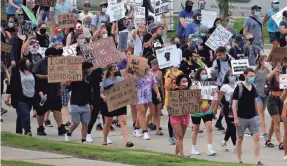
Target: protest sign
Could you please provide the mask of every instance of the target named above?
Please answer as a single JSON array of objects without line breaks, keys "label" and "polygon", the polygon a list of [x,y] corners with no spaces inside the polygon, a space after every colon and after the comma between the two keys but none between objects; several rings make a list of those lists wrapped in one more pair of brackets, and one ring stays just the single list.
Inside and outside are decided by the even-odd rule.
[{"label": "protest sign", "polygon": [[155,16],[165,13],[169,12],[170,8],[170,0],[155,0]]},{"label": "protest sign", "polygon": [[145,76],[147,70],[150,68],[148,64],[148,60],[145,58],[137,56],[131,55],[128,58],[127,66],[126,67],[126,71],[131,74],[140,76],[141,77]]},{"label": "protest sign", "polygon": [[43,47],[39,47],[38,53],[41,54],[44,59],[45,56],[45,52],[47,48]]},{"label": "protest sign", "polygon": [[36,0],[35,3],[35,5],[43,6],[50,7],[55,7],[56,5],[57,0]]},{"label": "protest sign", "polygon": [[69,81],[82,81],[82,61],[83,61],[82,57],[74,56],[70,56],[68,57],[49,57],[48,60],[48,83],[53,83]]},{"label": "protest sign", "polygon": [[129,5],[137,7],[138,6],[142,6],[143,4],[143,0],[127,0],[127,4],[129,4]]},{"label": "protest sign", "polygon": [[122,31],[120,32],[119,33],[118,50],[124,51],[125,50],[128,48],[128,38],[129,32],[127,31]]},{"label": "protest sign", "polygon": [[145,23],[145,8],[143,7],[135,6],[134,13],[134,21],[136,26],[137,26],[142,23]]},{"label": "protest sign", "polygon": [[284,89],[287,88],[287,74],[280,74],[279,77],[279,85],[280,89]]},{"label": "protest sign", "polygon": [[218,100],[218,86],[217,86],[215,81],[192,81],[192,84],[191,89],[201,89],[201,93],[202,99],[213,100]]},{"label": "protest sign", "polygon": [[76,56],[77,55],[76,48],[78,45],[79,44],[75,44],[65,47],[63,47],[63,54],[61,55],[66,56]]},{"label": "protest sign", "polygon": [[157,60],[158,60],[159,68],[162,69],[173,66],[176,66],[180,65],[180,56],[177,48],[176,45],[170,45],[172,46],[165,47],[161,49],[156,50]]},{"label": "protest sign", "polygon": [[58,22],[59,28],[70,28],[74,27],[75,19],[75,15],[72,13],[67,13],[65,14],[58,14]]},{"label": "protest sign", "polygon": [[238,75],[243,74],[245,69],[249,67],[249,60],[247,59],[241,59],[239,60],[231,60],[231,63],[232,71],[234,75]]},{"label": "protest sign", "polygon": [[114,41],[115,40],[111,37],[103,39],[99,40],[98,40],[92,43],[85,44],[80,47],[85,60],[90,62],[94,63],[94,67],[97,68],[101,67],[105,67],[110,64],[117,62],[119,62],[121,59],[115,45]]},{"label": "protest sign", "polygon": [[35,17],[35,16],[31,11],[30,9],[25,6],[21,5],[22,8],[26,14],[33,24],[34,24],[38,25],[38,21]]},{"label": "protest sign", "polygon": [[108,111],[110,112],[123,107],[129,105],[136,103],[138,97],[137,96],[136,83],[136,79],[132,78],[124,80],[112,85],[111,87],[105,90],[104,89],[104,94],[106,97],[106,102],[108,107]]},{"label": "protest sign", "polygon": [[3,51],[7,53],[10,53],[12,48],[12,46],[8,44],[1,42],[1,51]]},{"label": "protest sign", "polygon": [[268,58],[268,62],[272,62],[276,64],[277,63],[282,61],[286,61],[287,55],[287,48],[285,47],[272,47],[272,49],[270,53]]},{"label": "protest sign", "polygon": [[201,112],[199,101],[201,94],[201,90],[199,89],[191,89],[187,90],[180,90],[168,91],[168,99],[167,110],[170,116],[176,116],[192,114],[199,113]]},{"label": "protest sign", "polygon": [[272,16],[272,18],[276,23],[279,27],[281,21],[283,21],[283,12],[287,10],[287,6]]},{"label": "protest sign", "polygon": [[125,17],[125,13],[126,11],[124,6],[124,2],[122,2],[111,6],[109,6],[110,8],[110,22],[113,22],[121,19]]},{"label": "protest sign", "polygon": [[124,77],[122,78],[127,79],[133,75],[131,75],[129,74],[126,69],[121,69],[123,70],[120,70],[121,77]]},{"label": "protest sign", "polygon": [[232,33],[227,30],[223,26],[219,25],[211,35],[205,43],[205,45],[206,45],[210,48],[215,51],[218,47],[223,46],[224,46],[228,43],[230,39],[233,35]]},{"label": "protest sign", "polygon": [[24,23],[23,21],[21,25],[20,23],[20,26],[19,31],[20,35],[33,35],[33,28],[31,24],[25,21]]},{"label": "protest sign", "polygon": [[215,20],[217,17],[217,12],[204,10],[201,10],[202,19],[201,21],[201,25],[204,25],[208,27],[208,28],[212,28],[213,26],[213,24]]}]

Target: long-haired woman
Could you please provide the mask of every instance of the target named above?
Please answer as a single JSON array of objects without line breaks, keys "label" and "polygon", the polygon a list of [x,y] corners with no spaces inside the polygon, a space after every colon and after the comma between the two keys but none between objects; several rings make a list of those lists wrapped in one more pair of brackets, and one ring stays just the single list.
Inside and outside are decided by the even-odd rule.
[{"label": "long-haired woman", "polygon": [[[285,103],[284,107],[282,111],[282,115],[281,115],[284,125],[284,131],[283,146],[286,147],[287,147],[287,105],[286,101],[287,95],[287,89],[285,89],[281,97],[279,98],[283,101],[285,101]],[[284,156],[283,160],[287,161],[287,148],[284,148],[284,154],[285,158]]]}]

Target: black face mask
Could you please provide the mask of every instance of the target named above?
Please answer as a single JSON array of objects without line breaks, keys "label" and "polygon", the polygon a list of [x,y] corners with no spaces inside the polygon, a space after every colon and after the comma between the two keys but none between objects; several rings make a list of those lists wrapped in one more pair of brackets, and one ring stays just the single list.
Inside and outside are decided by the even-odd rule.
[{"label": "black face mask", "polygon": [[26,64],[25,66],[25,70],[30,71],[31,71],[32,67],[32,65],[30,64]]},{"label": "black face mask", "polygon": [[57,49],[57,54],[58,56],[62,56],[63,52],[63,49]]},{"label": "black face mask", "polygon": [[40,34],[44,35],[45,34],[47,30],[45,29],[40,29]]},{"label": "black face mask", "polygon": [[176,43],[177,48],[180,48],[180,43]]},{"label": "black face mask", "polygon": [[191,12],[193,7],[191,6],[186,6],[185,9],[186,12]]}]

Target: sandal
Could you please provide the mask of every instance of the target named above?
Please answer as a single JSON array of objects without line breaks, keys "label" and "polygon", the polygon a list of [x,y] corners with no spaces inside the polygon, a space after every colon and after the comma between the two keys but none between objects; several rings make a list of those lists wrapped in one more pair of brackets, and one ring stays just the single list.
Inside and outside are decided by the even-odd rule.
[{"label": "sandal", "polygon": [[161,136],[165,135],[164,134],[162,131],[158,131],[157,130],[156,135]]},{"label": "sandal", "polygon": [[287,157],[286,155],[283,159],[283,160],[287,161]]},{"label": "sandal", "polygon": [[109,145],[106,143],[101,144],[104,146],[105,146]]},{"label": "sandal", "polygon": [[274,143],[273,145],[270,141],[266,141],[265,145],[268,147],[274,148],[272,147],[274,147]]},{"label": "sandal", "polygon": [[128,142],[125,147],[133,147],[135,145],[131,142]]},{"label": "sandal", "polygon": [[283,143],[280,143],[279,146],[279,150],[284,150],[284,148]]}]

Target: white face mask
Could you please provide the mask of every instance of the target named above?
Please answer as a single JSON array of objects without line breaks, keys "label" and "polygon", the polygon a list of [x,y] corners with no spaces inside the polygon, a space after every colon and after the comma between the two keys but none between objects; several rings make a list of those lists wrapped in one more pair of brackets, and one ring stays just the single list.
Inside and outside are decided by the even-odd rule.
[{"label": "white face mask", "polygon": [[107,9],[108,8],[102,8],[102,13],[106,13]]},{"label": "white face mask", "polygon": [[86,44],[86,40],[84,39],[79,39],[78,42],[78,44],[83,45],[81,44]]},{"label": "white face mask", "polygon": [[106,33],[102,35],[102,37],[103,39],[108,37],[108,33],[107,35]]},{"label": "white face mask", "polygon": [[30,50],[31,54],[37,54],[39,49],[39,47],[37,45],[35,49],[33,45],[30,45],[29,48],[29,52]]}]

